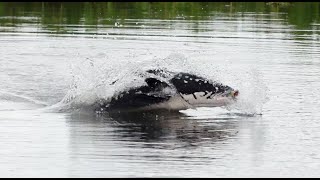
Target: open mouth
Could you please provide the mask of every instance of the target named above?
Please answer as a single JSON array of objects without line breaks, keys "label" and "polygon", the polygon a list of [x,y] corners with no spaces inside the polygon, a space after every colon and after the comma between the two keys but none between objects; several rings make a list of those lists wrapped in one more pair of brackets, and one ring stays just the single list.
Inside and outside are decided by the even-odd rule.
[{"label": "open mouth", "polygon": [[231,92],[231,96],[234,98],[235,98],[239,95],[239,91],[237,90],[235,90]]}]

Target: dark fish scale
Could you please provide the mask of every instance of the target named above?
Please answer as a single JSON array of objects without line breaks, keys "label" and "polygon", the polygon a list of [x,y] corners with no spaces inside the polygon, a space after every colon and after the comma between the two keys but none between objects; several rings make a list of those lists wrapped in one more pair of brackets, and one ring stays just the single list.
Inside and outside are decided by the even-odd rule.
[{"label": "dark fish scale", "polygon": [[[144,107],[162,102],[167,101],[171,98],[171,95],[162,93],[162,90],[167,87],[171,86],[167,83],[162,81],[155,78],[145,78],[146,85],[135,88],[130,89],[121,93],[114,97],[108,103],[104,101],[99,101],[98,111],[102,110],[111,109],[131,109]],[[178,73],[173,76],[169,81],[174,87],[180,95],[187,95],[192,94],[195,99],[197,99],[195,92],[204,92],[204,96],[208,95],[207,100],[218,94],[221,94],[229,90],[233,90],[231,87],[223,85],[220,83],[213,82],[205,78],[195,75],[188,73]],[[158,69],[154,70],[148,70],[147,72],[161,77],[168,78],[168,74],[173,74],[173,73]]]},{"label": "dark fish scale", "polygon": [[[209,80],[199,76],[194,75],[187,73],[180,73],[176,75],[169,81],[176,87],[177,91],[182,93],[183,94],[192,94],[195,92],[204,92],[206,96],[207,92],[212,92],[212,94],[222,93],[228,90],[233,89],[220,83],[216,83],[212,82]],[[194,80],[190,80],[190,76],[192,79]],[[180,77],[179,79],[176,77]],[[184,82],[187,81],[187,83]]]}]

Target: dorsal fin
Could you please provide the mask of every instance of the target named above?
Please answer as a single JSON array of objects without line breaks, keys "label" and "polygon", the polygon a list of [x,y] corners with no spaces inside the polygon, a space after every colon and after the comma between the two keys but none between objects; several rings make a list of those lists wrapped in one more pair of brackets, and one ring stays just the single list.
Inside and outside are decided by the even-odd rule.
[{"label": "dorsal fin", "polygon": [[145,81],[148,85],[150,87],[155,89],[156,88],[164,88],[168,86],[168,84],[159,80],[155,78],[146,78]]},{"label": "dorsal fin", "polygon": [[164,77],[162,78],[167,78],[174,72],[169,71],[165,69],[150,69],[146,71],[148,73],[153,74],[157,76]]}]

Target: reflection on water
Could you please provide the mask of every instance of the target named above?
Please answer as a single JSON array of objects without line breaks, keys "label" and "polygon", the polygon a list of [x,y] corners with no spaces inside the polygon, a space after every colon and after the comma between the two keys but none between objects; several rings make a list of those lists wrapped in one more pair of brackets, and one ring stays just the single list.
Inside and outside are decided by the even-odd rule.
[{"label": "reflection on water", "polygon": [[[265,17],[265,20],[272,21],[283,19],[295,27],[299,31],[294,31],[294,34],[299,35],[314,33],[319,34],[320,2],[294,2],[274,3],[258,2],[254,3],[244,2],[203,2],[199,3],[191,2],[123,2],[119,3],[115,2],[79,2],[75,3],[69,2],[35,2],[31,3],[5,2],[0,2],[0,25],[3,26],[0,30],[3,32],[10,32],[15,30],[11,28],[22,28],[25,23],[32,23],[37,27],[45,30],[51,33],[81,33],[76,29],[72,29],[81,26],[86,33],[92,32],[99,33],[101,27],[108,28],[151,28],[142,22],[139,23],[127,21],[133,19],[146,19],[181,20],[187,20],[193,23],[193,27],[195,31],[202,31],[197,28],[201,23],[201,20],[209,20],[213,17],[219,18],[223,16],[230,17],[238,16],[245,18],[244,13],[248,17]],[[276,19],[269,19],[268,14],[274,14]],[[313,31],[303,31],[306,29],[313,29]]]},{"label": "reflection on water", "polygon": [[[182,113],[173,113],[157,111],[144,112],[117,113],[98,115],[86,112],[75,112],[67,116],[67,122],[70,134],[69,144],[70,148],[70,156],[73,165],[72,170],[75,176],[85,176],[88,171],[80,168],[85,164],[90,165],[96,168],[95,175],[89,173],[89,176],[98,177],[107,173],[109,177],[180,177],[175,172],[187,168],[189,172],[188,176],[201,177],[206,177],[207,175],[201,175],[198,168],[206,166],[216,160],[224,157],[218,152],[225,146],[229,146],[234,143],[232,139],[236,138],[241,128],[245,132],[246,130],[239,127],[243,122],[248,123],[248,117],[227,118],[221,117],[215,117],[203,119],[195,119]],[[200,172],[205,172],[209,170],[208,168],[203,168]],[[251,118],[252,122],[260,119],[258,118]],[[195,169],[190,169],[186,166],[191,166]],[[215,173],[214,177],[221,173]],[[165,171],[166,174],[160,173]]]},{"label": "reflection on water", "polygon": [[[120,139],[130,138],[130,141],[145,142],[149,142],[149,145],[160,143],[160,145],[168,146],[173,145],[178,146],[195,146],[206,143],[207,140],[211,143],[215,141],[220,141],[233,135],[237,134],[236,124],[238,120],[234,121],[233,118],[224,118],[198,119],[196,120],[181,113],[177,112],[171,112],[151,111],[149,112],[112,113],[106,113],[102,115],[86,114],[76,113],[70,116],[71,123],[94,123],[101,123],[101,127],[105,126],[107,127],[111,126],[117,129],[115,132]],[[177,148],[176,146],[171,148]]]}]

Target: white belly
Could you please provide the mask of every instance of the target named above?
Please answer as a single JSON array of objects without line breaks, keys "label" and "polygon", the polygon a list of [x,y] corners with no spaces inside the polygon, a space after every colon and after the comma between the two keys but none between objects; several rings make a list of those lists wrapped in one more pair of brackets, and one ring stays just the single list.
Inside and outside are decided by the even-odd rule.
[{"label": "white belly", "polygon": [[182,110],[190,108],[193,108],[183,99],[182,99],[180,95],[176,95],[172,97],[167,101],[142,108],[142,109],[147,110],[160,109],[177,110]]},{"label": "white belly", "polygon": [[191,108],[200,107],[217,107],[224,106],[232,102],[233,101],[229,98],[220,96],[216,96],[211,99],[209,98],[210,99],[207,98],[210,94],[203,96],[205,93],[201,92],[197,92],[193,94],[195,94],[196,98],[191,94],[187,95],[176,95],[171,98],[167,101],[160,103],[141,108],[143,110],[165,109],[172,110],[183,110]]}]

